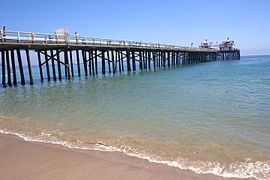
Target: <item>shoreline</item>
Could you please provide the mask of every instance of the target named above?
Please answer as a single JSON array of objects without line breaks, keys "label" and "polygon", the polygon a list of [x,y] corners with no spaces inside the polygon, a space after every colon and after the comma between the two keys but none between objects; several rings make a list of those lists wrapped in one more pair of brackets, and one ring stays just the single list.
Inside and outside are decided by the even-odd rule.
[{"label": "shoreline", "polygon": [[149,161],[135,157],[129,156],[119,152],[104,152],[92,150],[83,150],[66,148],[60,145],[26,141],[19,137],[12,135],[0,134],[0,154],[1,160],[0,179],[52,179],[76,179],[74,178],[89,179],[198,179],[202,180],[207,179],[211,180],[228,179],[241,179],[239,178],[226,178],[210,174],[197,174],[189,170],[182,170],[178,168],[169,166],[162,164],[149,162]]}]

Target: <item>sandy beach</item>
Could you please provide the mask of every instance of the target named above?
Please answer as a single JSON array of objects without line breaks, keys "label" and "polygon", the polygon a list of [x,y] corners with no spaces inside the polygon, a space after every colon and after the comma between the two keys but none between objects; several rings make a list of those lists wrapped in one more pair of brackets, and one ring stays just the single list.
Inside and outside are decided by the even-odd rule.
[{"label": "sandy beach", "polygon": [[70,149],[57,145],[32,142],[27,142],[15,136],[9,135],[0,135],[0,159],[1,163],[0,168],[0,179],[71,179],[209,179],[207,180],[230,179],[207,174],[203,175],[193,173],[192,171],[184,170],[160,164],[147,162],[148,161],[115,152],[103,152],[95,151]]}]

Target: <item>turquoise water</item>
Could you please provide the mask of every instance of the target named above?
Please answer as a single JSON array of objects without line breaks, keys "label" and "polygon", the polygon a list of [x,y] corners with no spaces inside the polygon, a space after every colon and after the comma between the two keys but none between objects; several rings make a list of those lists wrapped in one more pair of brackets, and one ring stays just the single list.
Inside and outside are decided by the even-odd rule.
[{"label": "turquoise water", "polygon": [[[0,88],[0,129],[2,133],[15,133],[29,140],[35,140],[62,144],[69,147],[114,151],[120,151],[127,154],[177,167],[184,169],[190,169],[199,173],[212,173],[228,177],[254,177],[258,179],[270,179],[270,56],[247,56],[238,61],[221,61],[189,65],[181,67],[161,69],[120,75],[100,77],[76,78],[70,81],[43,83],[32,86],[5,88]],[[34,69],[36,79],[39,73]]]}]

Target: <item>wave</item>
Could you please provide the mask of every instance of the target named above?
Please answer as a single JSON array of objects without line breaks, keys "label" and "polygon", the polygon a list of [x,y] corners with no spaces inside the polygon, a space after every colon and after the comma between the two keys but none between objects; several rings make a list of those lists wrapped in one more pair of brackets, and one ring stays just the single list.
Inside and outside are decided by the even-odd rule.
[{"label": "wave", "polygon": [[187,159],[183,158],[178,158],[175,160],[170,161],[168,160],[164,160],[160,157],[146,152],[140,152],[139,150],[130,148],[129,146],[123,145],[119,147],[115,147],[105,144],[102,142],[89,143],[93,146],[86,146],[78,144],[72,143],[66,140],[60,140],[54,136],[50,133],[42,132],[38,135],[34,136],[30,136],[23,133],[12,132],[5,130],[0,130],[0,134],[14,135],[19,137],[27,141],[44,143],[61,145],[67,148],[75,149],[88,150],[93,150],[107,152],[120,152],[125,154],[131,156],[147,160],[152,163],[157,163],[164,164],[170,166],[179,168],[183,170],[190,170],[198,174],[213,174],[219,176],[225,177],[246,178],[254,178],[259,180],[263,180],[270,179],[270,162],[264,162],[260,161],[254,162],[243,162],[233,163],[226,167],[217,162],[205,162],[191,161]]}]

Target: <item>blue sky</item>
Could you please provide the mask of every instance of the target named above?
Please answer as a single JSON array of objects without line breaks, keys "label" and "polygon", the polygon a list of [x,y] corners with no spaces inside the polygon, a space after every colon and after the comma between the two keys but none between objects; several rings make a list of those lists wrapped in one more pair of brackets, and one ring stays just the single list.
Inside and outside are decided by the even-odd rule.
[{"label": "blue sky", "polygon": [[78,32],[82,35],[119,39],[138,40],[189,46],[192,41],[196,46],[206,38],[214,42],[223,40],[227,37],[234,39],[238,48],[240,48],[243,55],[254,54],[270,54],[270,0],[260,0],[256,1],[240,0],[188,0],[184,1],[176,0],[139,0],[133,1],[115,0],[111,1],[101,0],[96,1],[78,0],[71,1],[51,0],[29,0],[25,1],[21,0],[11,0],[7,1],[1,0],[1,7],[0,26],[5,26],[9,29],[24,31],[47,32],[53,32],[56,28],[66,27],[71,33]]}]

